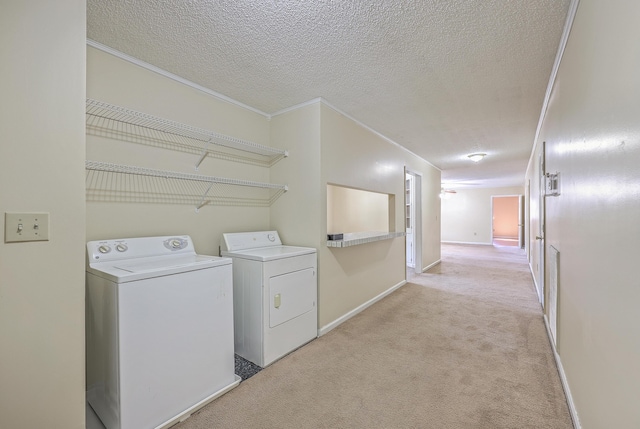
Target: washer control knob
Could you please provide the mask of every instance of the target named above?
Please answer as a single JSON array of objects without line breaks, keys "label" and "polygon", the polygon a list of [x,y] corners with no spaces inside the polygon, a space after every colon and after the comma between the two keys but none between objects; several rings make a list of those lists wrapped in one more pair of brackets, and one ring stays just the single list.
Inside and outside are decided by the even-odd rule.
[{"label": "washer control knob", "polygon": [[111,250],[111,248],[107,245],[101,245],[98,247],[98,251],[103,254],[109,253]]},{"label": "washer control knob", "polygon": [[275,235],[271,233],[269,233],[267,237],[269,241],[274,242],[275,240]]},{"label": "washer control knob", "polygon": [[170,238],[164,241],[164,246],[168,249],[172,251],[179,250],[186,248],[188,245],[188,240],[183,238],[176,237],[174,238]]},{"label": "washer control knob", "polygon": [[123,243],[120,243],[116,245],[116,250],[119,252],[124,252],[128,250],[128,246],[127,245]]}]

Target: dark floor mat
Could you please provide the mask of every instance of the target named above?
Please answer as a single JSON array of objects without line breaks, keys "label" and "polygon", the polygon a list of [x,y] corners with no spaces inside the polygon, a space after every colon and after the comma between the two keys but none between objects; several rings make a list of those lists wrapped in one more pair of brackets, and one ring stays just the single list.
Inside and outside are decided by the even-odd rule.
[{"label": "dark floor mat", "polygon": [[255,364],[251,362],[236,354],[235,357],[235,374],[241,377],[243,381],[251,377],[263,369]]}]

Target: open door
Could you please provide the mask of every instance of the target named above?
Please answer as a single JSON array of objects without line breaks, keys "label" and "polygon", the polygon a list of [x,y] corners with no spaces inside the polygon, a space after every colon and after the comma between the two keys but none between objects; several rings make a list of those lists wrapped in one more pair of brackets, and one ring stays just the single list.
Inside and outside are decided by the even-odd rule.
[{"label": "open door", "polygon": [[539,253],[537,290],[540,302],[544,310],[545,307],[545,238],[545,191],[545,150],[546,144],[543,142],[541,151],[539,157],[539,216],[538,229],[536,237],[536,241],[538,242]]},{"label": "open door", "polygon": [[525,218],[524,220],[525,212],[525,199],[524,195],[520,195],[519,202],[518,225],[518,246],[523,250],[525,246]]},{"label": "open door", "polygon": [[406,218],[405,222],[406,234],[406,256],[407,266],[413,269],[414,273],[419,274],[422,272],[422,177],[420,173],[410,171],[405,168],[405,214]]},{"label": "open door", "polygon": [[408,173],[405,173],[405,221],[406,243],[406,265],[411,268],[415,268],[415,257],[414,234],[414,211],[415,207],[414,200],[414,176]]}]

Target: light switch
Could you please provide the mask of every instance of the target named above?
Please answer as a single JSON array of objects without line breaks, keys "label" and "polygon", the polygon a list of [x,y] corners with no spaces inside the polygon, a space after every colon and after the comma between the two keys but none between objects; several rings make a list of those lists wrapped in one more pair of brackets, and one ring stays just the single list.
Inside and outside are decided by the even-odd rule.
[{"label": "light switch", "polygon": [[11,213],[5,212],[5,243],[31,241],[49,241],[49,213]]}]

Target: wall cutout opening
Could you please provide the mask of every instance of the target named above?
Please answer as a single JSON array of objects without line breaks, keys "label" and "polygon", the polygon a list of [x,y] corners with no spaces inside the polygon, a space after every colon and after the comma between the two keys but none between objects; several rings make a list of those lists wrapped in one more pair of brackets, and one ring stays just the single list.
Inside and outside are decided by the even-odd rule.
[{"label": "wall cutout opening", "polygon": [[384,234],[395,231],[395,195],[364,190],[339,185],[327,184],[327,234],[341,234],[367,232]]}]

